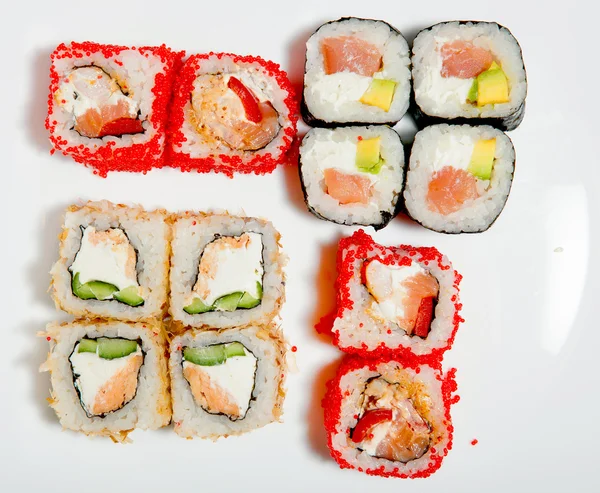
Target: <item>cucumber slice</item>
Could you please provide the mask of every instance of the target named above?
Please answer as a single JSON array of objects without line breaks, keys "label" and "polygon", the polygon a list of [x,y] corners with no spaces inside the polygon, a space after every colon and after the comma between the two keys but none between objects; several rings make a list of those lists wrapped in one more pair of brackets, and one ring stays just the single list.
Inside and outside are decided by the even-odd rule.
[{"label": "cucumber slice", "polygon": [[96,299],[102,301],[107,299],[111,297],[114,293],[118,291],[117,287],[111,284],[99,281],[91,281],[86,283]]},{"label": "cucumber slice", "polygon": [[239,356],[244,356],[246,355],[243,344],[239,342],[235,342],[228,344],[225,348],[225,352],[226,358],[229,358]]},{"label": "cucumber slice", "polygon": [[195,298],[191,304],[183,308],[184,311],[189,314],[199,314],[215,310],[214,307],[205,305],[199,298]]},{"label": "cucumber slice", "polygon": [[78,350],[77,352],[80,353],[86,352],[89,353],[96,353],[97,348],[98,344],[96,340],[86,339],[81,339],[79,343]]},{"label": "cucumber slice", "polygon": [[136,351],[138,347],[138,342],[119,338],[100,338],[98,341],[98,354],[101,358],[110,360],[126,356]]},{"label": "cucumber slice", "polygon": [[257,298],[255,298],[251,295],[245,291],[238,304],[238,308],[249,309],[253,308],[257,306],[261,303],[263,292],[261,283],[257,281]]},{"label": "cucumber slice", "polygon": [[130,286],[126,288],[113,294],[113,298],[117,300],[130,306],[135,307],[142,305],[144,303],[144,299],[138,295],[138,286]]},{"label": "cucumber slice", "polygon": [[75,273],[72,280],[72,288],[73,294],[83,300],[94,299],[95,297],[94,293],[90,289],[88,284],[82,285],[79,280],[79,273]]},{"label": "cucumber slice", "polygon": [[225,311],[234,311],[239,307],[239,303],[243,296],[243,292],[236,292],[224,296],[220,298],[215,301],[214,306],[216,310]]},{"label": "cucumber slice", "polygon": [[214,366],[222,364],[225,362],[227,357],[224,344],[218,344],[218,345],[196,348],[188,347],[184,348],[183,356],[186,361],[202,366]]}]

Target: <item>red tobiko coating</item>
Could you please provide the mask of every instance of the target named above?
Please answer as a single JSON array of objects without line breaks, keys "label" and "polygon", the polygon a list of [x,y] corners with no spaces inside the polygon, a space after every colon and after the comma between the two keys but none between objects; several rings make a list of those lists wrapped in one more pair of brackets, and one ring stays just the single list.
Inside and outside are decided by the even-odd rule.
[{"label": "red tobiko coating", "polygon": [[[146,172],[154,167],[160,167],[164,165],[165,136],[169,104],[175,75],[182,63],[184,52],[175,52],[163,45],[158,47],[131,47],[99,44],[93,42],[73,43],[67,45],[63,43],[58,46],[51,55],[50,83],[48,101],[48,114],[45,125],[50,134],[50,140],[53,146],[51,154],[56,150],[72,157],[75,161],[94,168],[94,173],[105,178],[110,171]],[[69,146],[67,141],[56,133],[57,122],[53,115],[55,110],[54,103],[54,95],[59,86],[59,76],[54,61],[66,58],[76,60],[97,52],[108,60],[130,50],[138,52],[147,58],[151,55],[158,57],[165,65],[165,70],[156,74],[152,88],[154,99],[151,113],[148,118],[148,123],[156,132],[151,139],[143,143],[117,148],[113,141],[103,142],[99,145],[95,143],[88,145]],[[113,62],[120,66],[124,65],[116,58]]]},{"label": "red tobiko coating", "polygon": [[[253,56],[243,56],[227,53],[211,53],[205,54],[191,55],[185,63],[177,76],[167,132],[168,136],[167,157],[170,166],[178,167],[183,171],[194,171],[202,173],[207,173],[213,171],[223,173],[231,177],[236,173],[255,174],[260,175],[272,172],[278,165],[288,161],[287,155],[291,148],[296,136],[299,107],[298,99],[286,73],[280,69],[278,64]],[[234,64],[245,64],[258,63],[267,74],[275,79],[279,87],[288,94],[284,102],[289,111],[290,126],[284,130],[285,135],[276,155],[269,153],[260,155],[254,154],[243,158],[237,155],[220,154],[199,158],[194,158],[180,149],[186,140],[182,130],[185,119],[185,108],[188,103],[197,72],[203,62],[214,56],[218,58],[229,58]]]},{"label": "red tobiko coating", "polygon": [[[385,356],[392,356],[405,362],[410,362],[435,364],[441,360],[444,354],[453,344],[458,327],[465,320],[459,315],[462,305],[459,301],[458,296],[454,295],[451,300],[455,306],[455,310],[452,333],[445,346],[432,349],[430,353],[422,355],[415,355],[410,348],[402,346],[395,348],[390,348],[381,343],[376,349],[370,350],[365,345],[350,347],[340,347],[339,334],[332,331],[335,319],[343,316],[344,310],[353,310],[353,302],[350,297],[349,282],[354,275],[353,263],[357,257],[365,256],[370,250],[378,250],[378,260],[385,264],[410,265],[410,258],[418,256],[421,261],[436,262],[442,270],[447,270],[452,267],[444,263],[442,254],[435,247],[415,247],[408,245],[401,245],[397,248],[378,245],[364,230],[359,229],[353,235],[341,239],[339,243],[336,263],[338,275],[335,284],[337,295],[336,301],[337,305],[335,317],[330,315],[322,318],[315,328],[320,333],[331,332],[333,336],[333,341],[342,351],[368,358],[379,358]],[[458,289],[462,277],[459,273],[455,272],[454,286]],[[351,246],[355,246],[355,250],[347,250]]]},{"label": "red tobiko coating", "polygon": [[[403,478],[426,478],[438,470],[441,466],[443,459],[452,448],[454,428],[452,424],[450,412],[451,406],[459,401],[459,397],[456,393],[458,389],[456,381],[456,369],[452,368],[442,375],[441,362],[418,364],[414,360],[401,362],[394,358],[382,356],[372,359],[365,359],[352,355],[348,355],[342,361],[334,378],[326,383],[326,393],[322,401],[322,406],[324,410],[324,424],[328,438],[328,446],[332,457],[342,469],[356,469],[360,472],[375,476]],[[342,457],[341,452],[335,449],[332,442],[338,425],[341,421],[342,407],[344,396],[341,390],[341,380],[348,373],[364,368],[375,371],[380,363],[387,363],[391,361],[400,362],[402,367],[411,369],[416,372],[425,364],[433,368],[437,373],[436,377],[441,383],[441,390],[444,409],[444,423],[448,436],[448,444],[442,451],[432,447],[430,451],[430,461],[427,468],[418,471],[413,474],[400,473],[398,468],[386,472],[383,466],[373,469],[356,468]]]}]

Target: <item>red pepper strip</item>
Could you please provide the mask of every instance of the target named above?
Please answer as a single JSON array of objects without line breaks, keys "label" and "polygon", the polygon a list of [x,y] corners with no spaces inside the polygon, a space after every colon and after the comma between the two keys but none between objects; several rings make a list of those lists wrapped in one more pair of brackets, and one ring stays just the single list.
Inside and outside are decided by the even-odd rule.
[{"label": "red pepper strip", "polygon": [[356,443],[362,442],[366,437],[371,429],[378,424],[382,422],[391,421],[393,417],[393,413],[391,409],[376,409],[365,413],[359,421],[353,431],[351,439]]},{"label": "red pepper strip", "polygon": [[142,125],[142,121],[136,118],[119,118],[103,125],[99,132],[98,137],[108,136],[106,135],[115,136],[120,136],[126,134],[131,134],[142,133],[144,130]]},{"label": "red pepper strip", "polygon": [[243,105],[246,114],[246,118],[251,122],[258,123],[262,121],[262,116],[257,99],[251,91],[243,85],[241,81],[234,77],[230,77],[228,83],[228,88],[232,90],[240,99]]},{"label": "red pepper strip", "polygon": [[422,299],[420,304],[415,323],[414,331],[414,335],[426,338],[430,329],[431,322],[433,314],[433,297],[428,297]]}]

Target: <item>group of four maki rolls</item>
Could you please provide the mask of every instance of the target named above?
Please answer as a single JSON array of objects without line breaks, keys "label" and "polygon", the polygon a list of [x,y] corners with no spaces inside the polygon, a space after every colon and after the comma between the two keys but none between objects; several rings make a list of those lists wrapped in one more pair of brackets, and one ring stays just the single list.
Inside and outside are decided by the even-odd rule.
[{"label": "group of four maki rolls", "polygon": [[[302,109],[304,120],[312,127],[300,145],[300,177],[307,207],[316,217],[346,225],[362,225],[382,229],[402,210],[424,227],[442,233],[469,233],[486,231],[499,216],[510,193],[515,162],[514,146],[504,131],[515,129],[523,119],[527,86],[520,46],[507,28],[492,22],[459,21],[443,22],[418,32],[411,49],[399,31],[383,21],[354,18],[345,18],[322,25],[308,40]],[[345,356],[322,401],[330,453],[342,468],[352,468],[373,475],[407,478],[426,477],[436,471],[452,446],[453,429],[449,407],[458,400],[455,370],[442,371],[442,356],[451,347],[461,321],[459,287],[462,277],[443,254],[433,247],[380,246],[362,229],[339,242],[337,257],[337,308],[317,324],[317,331],[328,332]],[[392,128],[410,107],[419,127],[406,164],[402,140]]]},{"label": "group of four maki rolls", "polygon": [[51,347],[43,369],[51,372],[52,394],[50,402],[64,428],[92,435],[105,435],[122,442],[133,429],[156,429],[173,422],[179,436],[211,438],[244,433],[278,420],[283,410],[286,345],[279,325],[275,322],[285,298],[283,266],[285,262],[278,233],[269,221],[247,217],[189,212],[171,214],[163,210],[150,211],[102,201],[68,207],[60,240],[60,257],[52,269],[51,292],[57,307],[76,317],[73,322],[49,324],[44,334]]}]

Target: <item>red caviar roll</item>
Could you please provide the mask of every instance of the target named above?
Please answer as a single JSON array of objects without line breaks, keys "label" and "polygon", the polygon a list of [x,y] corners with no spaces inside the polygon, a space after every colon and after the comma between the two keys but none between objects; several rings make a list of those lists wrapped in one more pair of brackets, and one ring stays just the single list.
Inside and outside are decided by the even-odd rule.
[{"label": "red caviar roll", "polygon": [[262,174],[273,171],[277,165],[283,162],[296,134],[298,106],[293,90],[285,72],[276,64],[257,57],[218,53],[193,55],[186,61],[177,79],[169,124],[169,158],[171,165],[186,171],[210,172],[215,171],[232,176],[234,172]]},{"label": "red caviar roll", "polygon": [[389,358],[367,360],[348,355],[342,362],[335,377],[327,383],[327,392],[322,402],[324,410],[324,420],[331,455],[342,468],[352,468],[371,475],[404,478],[425,478],[438,470],[452,445],[453,428],[450,415],[450,406],[459,400],[455,378],[455,368],[443,374],[439,366],[431,366],[410,361],[401,363]]},{"label": "red caviar roll", "polygon": [[340,241],[337,258],[337,310],[332,329],[335,344],[344,351],[370,357],[386,354],[401,358],[414,358],[420,362],[440,360],[446,350],[451,347],[460,322],[459,284],[462,278],[453,268],[448,258],[432,247],[415,247],[404,245],[397,247],[387,247],[377,244],[362,229]]},{"label": "red caviar roll", "polygon": [[51,55],[50,86],[46,124],[54,149],[72,157],[76,161],[94,168],[94,173],[105,177],[109,171],[137,171],[145,172],[154,167],[162,167],[166,135],[167,113],[175,75],[180,66],[184,53],[173,51],[163,45],[159,47],[130,47],[98,44],[92,42],[60,44]]}]

